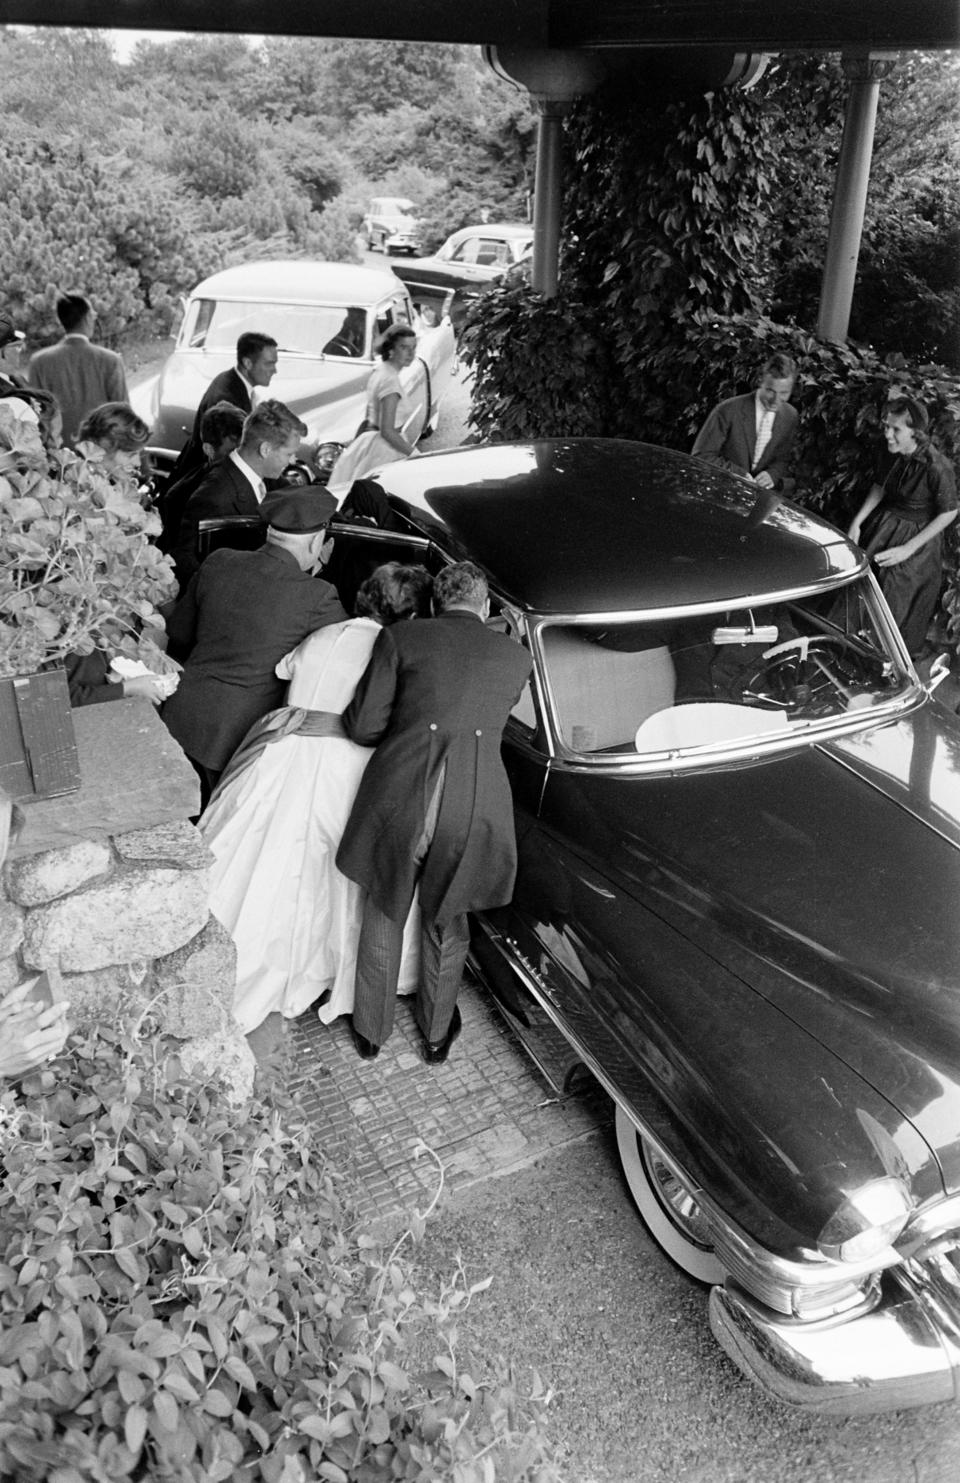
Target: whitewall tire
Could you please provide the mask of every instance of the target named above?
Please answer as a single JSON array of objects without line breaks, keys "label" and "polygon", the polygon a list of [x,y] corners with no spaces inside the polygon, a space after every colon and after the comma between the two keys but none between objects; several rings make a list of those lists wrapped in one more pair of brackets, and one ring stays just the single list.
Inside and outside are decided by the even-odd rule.
[{"label": "whitewall tire", "polygon": [[646,1225],[659,1246],[671,1260],[696,1281],[711,1285],[722,1284],[725,1277],[724,1269],[713,1253],[707,1229],[694,1197],[677,1179],[673,1172],[618,1105],[616,1109],[616,1131],[619,1155],[628,1186]]}]

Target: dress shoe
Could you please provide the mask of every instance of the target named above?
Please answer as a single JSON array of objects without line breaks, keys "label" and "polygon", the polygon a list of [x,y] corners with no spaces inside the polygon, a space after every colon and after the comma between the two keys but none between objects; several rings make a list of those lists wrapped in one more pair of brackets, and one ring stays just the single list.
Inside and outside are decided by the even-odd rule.
[{"label": "dress shoe", "polygon": [[353,1042],[358,1055],[365,1060],[372,1060],[379,1055],[381,1047],[367,1039],[358,1032],[351,1022],[350,1029]]},{"label": "dress shoe", "polygon": [[423,1058],[428,1064],[440,1064],[446,1061],[453,1044],[462,1031],[462,1020],[459,1009],[455,1007],[449,1028],[445,1036],[439,1041],[428,1041],[424,1043]]}]

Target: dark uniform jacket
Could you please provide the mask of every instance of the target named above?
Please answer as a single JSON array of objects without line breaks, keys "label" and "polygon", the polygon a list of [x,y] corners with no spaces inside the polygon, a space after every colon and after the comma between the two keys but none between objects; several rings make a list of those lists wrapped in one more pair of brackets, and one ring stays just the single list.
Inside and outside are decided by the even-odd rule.
[{"label": "dark uniform jacket", "polygon": [[531,671],[531,657],[516,642],[489,630],[472,613],[451,610],[433,619],[395,624],[378,634],[370,662],[343,717],[348,735],[362,745],[377,745],[363,776],[336,861],[341,871],[369,891],[378,907],[394,921],[404,921],[418,880],[413,856],[441,768],[446,767],[437,827],[420,878],[420,900],[425,920],[443,926],[456,914],[506,904],[512,896],[516,867],[516,844],[511,795],[500,752],[503,727]]},{"label": "dark uniform jacket", "polygon": [[203,414],[212,406],[225,401],[237,407],[247,415],[252,409],[250,394],[246,384],[235,367],[221,373],[213,379],[200,400],[191,433],[170,473],[168,485],[178,481],[187,474],[202,467],[205,462],[201,435]]},{"label": "dark uniform jacket", "polygon": [[197,544],[199,522],[205,519],[235,517],[260,519],[260,505],[248,478],[237,466],[231,455],[210,467],[206,475],[188,498],[183,509],[173,553],[177,577],[182,589],[198,567]]},{"label": "dark uniform jacket", "polygon": [[178,690],[165,703],[160,714],[188,756],[213,771],[221,771],[252,723],[283,703],[285,684],[275,674],[276,663],[314,630],[347,619],[333,586],[302,571],[291,554],[273,545],[249,552],[224,549],[213,552],[187,588],[168,620],[169,646],[175,657],[186,660]]},{"label": "dark uniform jacket", "polygon": [[775,415],[771,437],[755,469],[752,463],[757,434],[757,414],[755,392],[724,400],[711,411],[697,437],[692,450],[694,455],[732,471],[749,474],[768,471],[777,488],[792,488],[794,481],[787,477],[788,460],[798,423],[798,413],[788,404],[780,404]]}]

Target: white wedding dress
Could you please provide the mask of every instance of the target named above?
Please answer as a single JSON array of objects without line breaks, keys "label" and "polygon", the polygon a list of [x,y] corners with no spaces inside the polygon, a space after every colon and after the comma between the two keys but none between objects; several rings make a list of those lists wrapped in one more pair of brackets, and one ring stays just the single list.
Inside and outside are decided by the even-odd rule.
[{"label": "white wedding dress", "polygon": [[[238,957],[234,1018],[247,1034],[274,1011],[295,1018],[323,994],[317,1013],[325,1024],[351,1011],[363,892],[336,869],[335,856],[363,772],[373,752],[345,738],[290,735],[268,744],[253,764],[224,786],[201,818],[199,828],[213,855],[211,910],[233,936]],[[374,620],[363,617],[323,628],[308,637],[276,667],[279,676],[290,680],[287,705],[342,714],[365,668],[380,627]],[[412,993],[416,987],[419,923],[416,904],[406,925],[399,993]]]}]

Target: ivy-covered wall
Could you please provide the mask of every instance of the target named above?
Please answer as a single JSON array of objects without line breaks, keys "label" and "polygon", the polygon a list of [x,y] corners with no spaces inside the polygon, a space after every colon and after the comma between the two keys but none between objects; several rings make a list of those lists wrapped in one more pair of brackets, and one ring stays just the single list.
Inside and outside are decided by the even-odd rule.
[{"label": "ivy-covered wall", "polygon": [[[845,526],[870,486],[881,447],[880,411],[891,381],[901,382],[927,405],[935,444],[956,461],[960,456],[960,377],[943,366],[909,361],[903,355],[820,341],[810,326],[776,322],[768,315],[779,286],[777,267],[787,252],[780,190],[788,175],[796,195],[797,161],[782,162],[795,143],[785,89],[747,94],[730,90],[685,99],[649,97],[638,103],[635,89],[622,80],[576,108],[566,123],[566,184],[560,290],[547,301],[523,283],[509,282],[478,298],[468,317],[462,353],[476,370],[471,421],[483,439],[521,439],[540,436],[613,436],[689,450],[706,413],[718,400],[751,389],[764,360],[776,350],[787,350],[800,365],[794,401],[801,415],[795,452],[798,500]],[[960,647],[960,594],[956,537],[947,542],[950,571],[946,601],[951,641]]]}]

